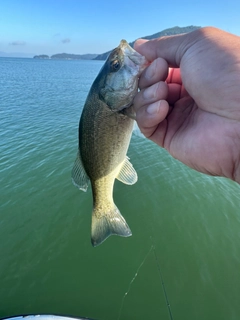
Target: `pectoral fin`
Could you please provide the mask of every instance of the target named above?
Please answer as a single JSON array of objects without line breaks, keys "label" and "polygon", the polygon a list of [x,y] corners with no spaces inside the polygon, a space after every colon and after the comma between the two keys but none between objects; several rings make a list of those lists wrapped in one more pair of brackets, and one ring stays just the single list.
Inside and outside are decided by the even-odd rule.
[{"label": "pectoral fin", "polygon": [[121,113],[125,115],[134,120],[136,120],[136,113],[133,107],[133,105],[129,106],[131,107],[123,108],[125,109],[121,110]]},{"label": "pectoral fin", "polygon": [[127,156],[118,175],[116,178],[120,181],[128,185],[131,185],[137,182],[138,177],[136,172],[131,163],[130,162],[128,157]]},{"label": "pectoral fin", "polygon": [[71,173],[72,179],[73,184],[81,190],[86,192],[87,190],[89,179],[89,178],[86,173],[82,163],[81,157],[79,151],[78,153]]}]

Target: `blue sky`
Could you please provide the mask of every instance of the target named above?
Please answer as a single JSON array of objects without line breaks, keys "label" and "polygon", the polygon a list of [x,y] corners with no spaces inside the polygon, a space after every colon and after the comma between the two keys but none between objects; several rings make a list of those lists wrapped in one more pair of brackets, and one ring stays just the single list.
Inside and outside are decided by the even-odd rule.
[{"label": "blue sky", "polygon": [[153,0],[142,1],[138,0],[123,0],[119,1],[99,0],[0,0],[0,52],[13,52],[33,54],[46,54],[50,55],[63,52],[79,54],[90,53],[102,53],[116,47],[122,38],[131,41],[142,36],[150,35],[170,27],[194,25],[203,26],[212,25],[240,36],[240,0],[220,1],[202,0],[197,1],[173,0],[169,1]]}]

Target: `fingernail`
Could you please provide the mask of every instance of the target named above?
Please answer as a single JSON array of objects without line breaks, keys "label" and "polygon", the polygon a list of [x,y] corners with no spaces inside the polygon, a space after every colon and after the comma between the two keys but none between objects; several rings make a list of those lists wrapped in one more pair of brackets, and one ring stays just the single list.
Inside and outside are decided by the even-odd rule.
[{"label": "fingernail", "polygon": [[[155,84],[153,85],[152,86],[147,88],[143,91],[143,96],[145,100],[146,98],[146,100],[154,98],[155,96],[158,85],[159,84]],[[157,85],[157,87],[155,86]]]},{"label": "fingernail", "polygon": [[158,101],[154,103],[149,105],[147,108],[147,113],[151,115],[157,114],[159,112],[160,102],[162,101]]},{"label": "fingernail", "polygon": [[155,72],[156,64],[155,60],[156,61],[155,59],[147,69],[146,68],[145,78],[150,79],[154,76]]}]

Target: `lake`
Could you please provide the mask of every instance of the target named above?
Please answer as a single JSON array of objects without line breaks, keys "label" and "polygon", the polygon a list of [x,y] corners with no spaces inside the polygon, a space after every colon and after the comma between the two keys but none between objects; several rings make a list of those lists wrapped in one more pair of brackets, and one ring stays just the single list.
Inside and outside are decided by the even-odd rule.
[{"label": "lake", "polygon": [[102,61],[73,61],[0,58],[0,256],[0,317],[4,317],[22,314],[55,314],[88,317],[98,320],[163,319],[184,320],[188,319],[201,320],[238,320],[240,316],[240,186],[224,178],[215,178],[195,172],[168,155],[166,151],[141,136],[138,130],[134,130],[128,154],[138,174],[138,182],[131,187],[116,181],[114,191],[115,202],[132,230],[133,236],[128,238],[112,236],[101,245],[93,249],[90,240],[90,229],[92,205],[91,191],[81,192],[71,183],[71,169],[76,156],[78,143],[78,124],[82,108],[91,84],[102,66]]}]

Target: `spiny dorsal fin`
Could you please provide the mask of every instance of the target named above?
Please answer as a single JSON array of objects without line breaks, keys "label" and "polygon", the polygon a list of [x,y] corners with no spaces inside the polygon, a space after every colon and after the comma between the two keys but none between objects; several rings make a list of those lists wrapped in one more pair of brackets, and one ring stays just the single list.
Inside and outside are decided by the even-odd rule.
[{"label": "spiny dorsal fin", "polygon": [[73,168],[71,173],[72,179],[73,184],[81,190],[86,192],[88,187],[89,178],[87,175],[83,166],[80,154],[80,152],[78,152]]},{"label": "spiny dorsal fin", "polygon": [[117,177],[116,178],[120,181],[128,185],[131,185],[137,182],[138,178],[137,174],[135,170],[130,162],[128,157],[126,157],[125,161],[124,161],[121,169]]}]

